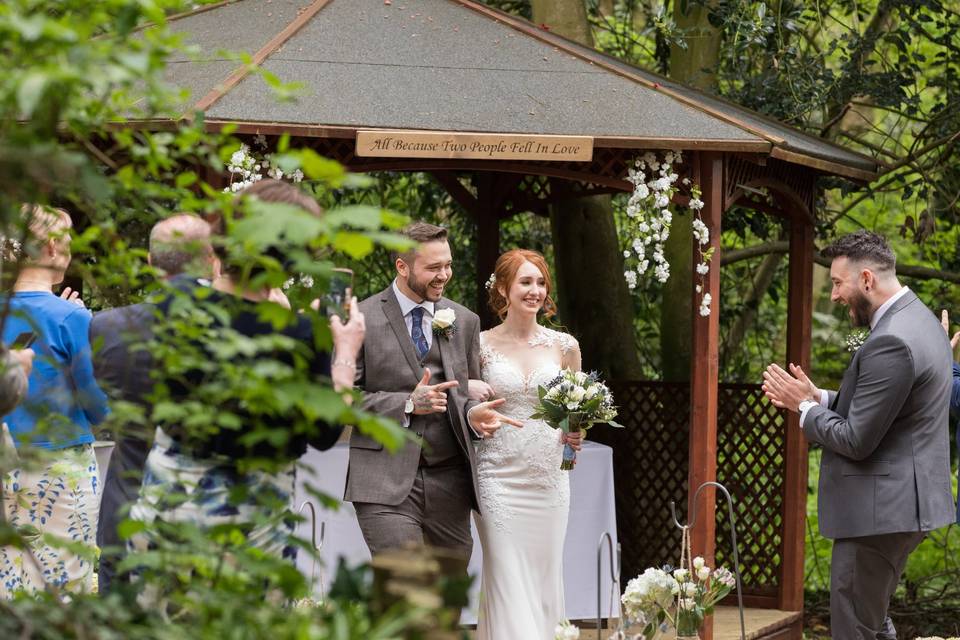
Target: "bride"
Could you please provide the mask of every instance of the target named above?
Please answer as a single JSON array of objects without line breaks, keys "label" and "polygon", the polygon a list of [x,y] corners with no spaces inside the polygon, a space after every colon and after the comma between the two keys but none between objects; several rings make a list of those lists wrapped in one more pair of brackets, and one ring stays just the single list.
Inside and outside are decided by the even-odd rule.
[{"label": "bride", "polygon": [[482,378],[505,402],[500,409],[503,414],[525,422],[522,429],[499,429],[492,438],[477,441],[477,468],[481,515],[474,514],[483,551],[481,595],[477,640],[529,639],[553,640],[556,624],[565,618],[562,557],[569,507],[569,472],[560,470],[563,442],[580,447],[581,434],[564,435],[538,420],[528,420],[538,400],[538,385],[545,385],[564,368],[580,370],[581,358],[578,343],[572,336],[540,326],[536,320],[541,310],[548,317],[555,313],[548,267],[542,255],[534,251],[517,249],[499,257],[489,291],[489,303],[503,322],[480,335]]}]

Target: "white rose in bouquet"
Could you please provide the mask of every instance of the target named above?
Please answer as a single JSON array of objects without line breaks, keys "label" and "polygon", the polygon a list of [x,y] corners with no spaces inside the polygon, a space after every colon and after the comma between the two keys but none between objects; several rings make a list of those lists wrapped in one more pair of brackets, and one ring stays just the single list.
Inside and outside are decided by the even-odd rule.
[{"label": "white rose in bouquet", "polygon": [[449,308],[444,308],[436,311],[433,320],[433,326],[438,329],[445,329],[453,325],[456,319],[454,310]]}]

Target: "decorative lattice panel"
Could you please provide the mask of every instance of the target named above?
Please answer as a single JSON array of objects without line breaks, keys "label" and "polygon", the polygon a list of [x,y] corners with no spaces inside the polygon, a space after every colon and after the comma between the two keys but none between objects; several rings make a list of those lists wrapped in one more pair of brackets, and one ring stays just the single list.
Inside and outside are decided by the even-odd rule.
[{"label": "decorative lattice panel", "polygon": [[[785,489],[784,414],[764,399],[760,385],[726,384],[720,386],[718,397],[718,480],[727,487],[733,497],[743,584],[745,594],[775,597],[779,589]],[[729,517],[725,502],[717,495],[717,537],[716,556],[717,564],[733,567],[732,550],[729,539]]]},{"label": "decorative lattice panel", "polygon": [[[682,519],[686,513],[689,418],[689,385],[654,382],[628,382],[611,385],[621,411],[618,420],[627,428],[620,430],[601,427],[591,432],[591,438],[613,447],[619,538],[622,544],[622,574],[625,581],[649,567],[678,561],[680,537],[672,522],[668,503],[675,500]],[[776,596],[779,588],[784,500],[784,416],[763,399],[759,385],[728,384],[720,386],[718,408],[718,480],[729,488],[734,500],[744,593],[755,596]],[[725,503],[718,494],[716,562],[732,567],[728,517]]]}]

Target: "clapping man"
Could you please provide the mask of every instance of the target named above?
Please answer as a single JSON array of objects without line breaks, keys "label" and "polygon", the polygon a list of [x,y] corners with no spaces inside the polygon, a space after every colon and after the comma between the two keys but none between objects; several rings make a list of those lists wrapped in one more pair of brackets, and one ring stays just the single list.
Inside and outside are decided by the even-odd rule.
[{"label": "clapping man", "polygon": [[837,392],[820,390],[799,367],[791,364],[789,373],[774,363],[764,373],[763,390],[775,406],[800,413],[800,424],[807,441],[823,446],[818,499],[819,524],[822,535],[834,540],[831,568],[831,633],[834,638],[846,640],[896,639],[896,630],[886,612],[910,553],[919,545],[926,533],[955,521],[950,482],[948,415],[951,384],[949,343],[934,314],[906,287],[901,286],[895,274],[895,257],[882,235],[862,230],[839,239],[821,253],[831,259],[832,301],[846,305],[854,327],[871,327],[870,336],[854,354]]}]

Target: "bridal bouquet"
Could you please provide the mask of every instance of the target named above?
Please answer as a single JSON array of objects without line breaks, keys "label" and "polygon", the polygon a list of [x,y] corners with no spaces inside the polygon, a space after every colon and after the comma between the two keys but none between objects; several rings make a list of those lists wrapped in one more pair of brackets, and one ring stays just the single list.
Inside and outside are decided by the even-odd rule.
[{"label": "bridal bouquet", "polygon": [[[545,386],[540,386],[538,392],[539,402],[531,419],[541,419],[553,428],[569,433],[587,429],[598,423],[607,423],[615,427],[623,427],[612,420],[618,415],[612,395],[607,386],[600,381],[596,373],[587,373],[564,370]],[[564,447],[561,469],[566,470],[572,469],[576,460],[576,453],[568,443]]]}]

